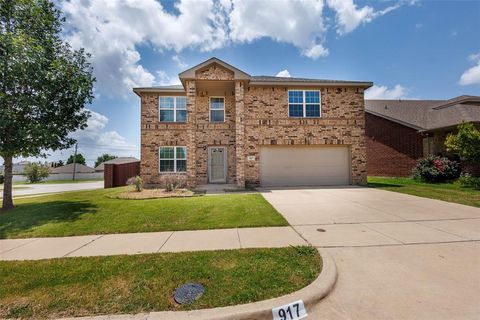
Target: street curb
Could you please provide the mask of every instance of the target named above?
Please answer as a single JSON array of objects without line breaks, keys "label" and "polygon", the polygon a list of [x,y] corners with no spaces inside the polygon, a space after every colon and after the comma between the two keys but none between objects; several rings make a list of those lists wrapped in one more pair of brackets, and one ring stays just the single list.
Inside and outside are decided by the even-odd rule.
[{"label": "street curb", "polygon": [[[333,259],[329,254],[319,251],[323,262],[323,267],[319,276],[309,285],[295,292],[279,297],[252,303],[233,306],[187,311],[168,311],[145,313],[134,315],[115,315],[92,317],[85,317],[82,319],[100,320],[125,320],[129,319],[156,320],[182,320],[186,319],[205,320],[272,320],[272,308],[278,307],[299,300],[303,300],[307,313],[311,311],[312,307],[331,292],[336,282],[337,276],[337,272],[335,263]],[[73,319],[81,319],[83,318],[70,318]]]}]

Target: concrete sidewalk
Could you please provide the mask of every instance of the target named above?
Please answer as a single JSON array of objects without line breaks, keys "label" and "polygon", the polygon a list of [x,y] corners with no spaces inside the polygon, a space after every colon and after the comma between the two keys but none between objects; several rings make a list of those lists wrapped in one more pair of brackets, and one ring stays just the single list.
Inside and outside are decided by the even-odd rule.
[{"label": "concrete sidewalk", "polygon": [[0,260],[32,260],[67,257],[96,256],[168,252],[178,252],[212,250],[271,247],[287,247],[293,245],[307,245],[306,241],[291,227],[266,227],[264,228],[246,228],[224,229],[189,231],[161,232],[121,234],[96,235],[49,238],[14,239],[0,240]]},{"label": "concrete sidewalk", "polygon": [[[66,183],[54,183],[50,184],[44,183],[35,184],[19,185],[14,185],[20,187],[26,187],[28,188],[12,189],[13,197],[19,197],[35,195],[48,194],[72,191],[92,190],[97,189],[103,189],[104,185],[104,181],[95,181],[93,182],[88,182]],[[3,192],[0,192],[0,198],[4,197],[3,196]]]}]

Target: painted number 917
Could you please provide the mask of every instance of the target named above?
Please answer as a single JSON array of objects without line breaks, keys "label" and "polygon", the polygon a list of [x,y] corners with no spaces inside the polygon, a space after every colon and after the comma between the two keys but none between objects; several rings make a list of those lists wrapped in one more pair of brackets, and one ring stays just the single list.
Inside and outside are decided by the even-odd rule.
[{"label": "painted number 917", "polygon": [[276,308],[272,308],[273,320],[296,320],[305,318],[308,315],[305,308],[302,299]]}]

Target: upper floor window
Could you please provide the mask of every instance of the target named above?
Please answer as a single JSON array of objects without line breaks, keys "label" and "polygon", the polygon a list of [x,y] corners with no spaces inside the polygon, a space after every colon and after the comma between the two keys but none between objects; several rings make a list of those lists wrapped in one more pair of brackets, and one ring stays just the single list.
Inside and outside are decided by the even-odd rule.
[{"label": "upper floor window", "polygon": [[159,99],[159,116],[161,122],[187,122],[186,97],[182,96],[173,97],[161,96]]},{"label": "upper floor window", "polygon": [[225,101],[224,97],[210,97],[210,121],[213,122],[224,122],[225,120]]},{"label": "upper floor window", "polygon": [[320,91],[306,90],[292,90],[288,91],[289,107],[289,117],[321,117],[321,95]]},{"label": "upper floor window", "polygon": [[166,146],[164,147],[160,147],[159,154],[159,172],[186,172],[186,146]]}]

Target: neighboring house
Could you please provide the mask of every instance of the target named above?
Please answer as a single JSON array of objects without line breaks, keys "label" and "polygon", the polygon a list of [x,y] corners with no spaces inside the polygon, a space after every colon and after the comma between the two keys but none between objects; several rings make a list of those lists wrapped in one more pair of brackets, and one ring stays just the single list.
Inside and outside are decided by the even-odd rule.
[{"label": "neighboring house", "polygon": [[114,159],[106,161],[98,165],[95,169],[96,172],[103,172],[104,170],[104,164],[122,164],[136,162],[140,161],[140,160],[134,157],[119,157]]},{"label": "neighboring house", "polygon": [[[53,174],[64,174],[73,173],[74,171],[74,164],[72,163],[66,165],[58,167],[52,168],[50,169],[50,173]],[[94,173],[95,169],[82,164],[76,163],[78,164],[75,164],[75,173]]]},{"label": "neighboring house", "polygon": [[[480,126],[480,96],[461,96],[448,100],[365,100],[366,122],[367,150],[368,173],[372,175],[387,176],[409,176],[417,160],[430,154],[439,155],[448,155],[445,148],[444,142],[447,135],[456,131],[456,126],[463,121],[475,123]],[[479,170],[474,167],[470,167],[470,170]]]},{"label": "neighboring house", "polygon": [[252,76],[216,58],[212,58],[179,74],[181,85],[140,88],[134,88],[134,92],[141,98],[141,176],[146,184],[157,184],[162,182],[162,177],[177,173],[186,178],[190,187],[208,183],[234,183],[240,186],[332,185],[347,184],[365,184],[367,175],[366,166],[366,148],[364,132],[364,90],[372,86],[371,82]]},{"label": "neighboring house", "polygon": [[[26,167],[26,166],[31,163],[28,161],[20,161],[20,162],[12,164],[12,174],[15,175],[23,175]],[[3,174],[4,172],[4,165],[0,166],[0,174]]]}]

